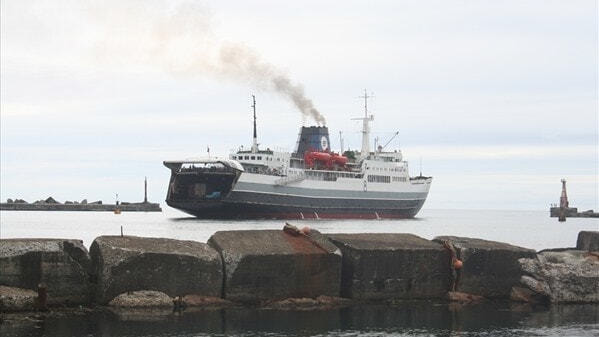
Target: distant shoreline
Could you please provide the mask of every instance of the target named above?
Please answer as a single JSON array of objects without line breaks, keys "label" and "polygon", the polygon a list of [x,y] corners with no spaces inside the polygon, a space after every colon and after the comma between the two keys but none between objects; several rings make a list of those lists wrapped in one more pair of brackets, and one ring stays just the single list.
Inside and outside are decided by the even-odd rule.
[{"label": "distant shoreline", "polygon": [[[0,210],[13,211],[103,211],[112,212],[118,207],[114,204],[99,204],[95,203],[81,204],[44,203],[43,203],[0,203]],[[162,212],[162,210],[159,203],[153,203],[147,202],[145,203],[128,203],[117,205],[121,212]]]}]

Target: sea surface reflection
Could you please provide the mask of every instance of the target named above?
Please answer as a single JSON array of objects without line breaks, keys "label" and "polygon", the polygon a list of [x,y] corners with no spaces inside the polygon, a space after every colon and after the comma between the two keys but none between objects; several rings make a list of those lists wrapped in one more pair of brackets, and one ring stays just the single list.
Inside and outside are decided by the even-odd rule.
[{"label": "sea surface reflection", "polygon": [[120,310],[108,309],[85,312],[80,311],[30,315],[18,314],[4,315],[0,330],[1,336],[203,336],[208,335],[225,336],[481,336],[518,336],[523,335],[546,336],[597,336],[599,332],[599,305],[568,305],[533,308],[529,306],[493,302],[475,305],[459,306],[430,302],[407,302],[395,305],[364,305],[332,310],[296,311],[265,310],[242,308],[211,310],[190,310],[180,313],[175,313],[169,310]]}]

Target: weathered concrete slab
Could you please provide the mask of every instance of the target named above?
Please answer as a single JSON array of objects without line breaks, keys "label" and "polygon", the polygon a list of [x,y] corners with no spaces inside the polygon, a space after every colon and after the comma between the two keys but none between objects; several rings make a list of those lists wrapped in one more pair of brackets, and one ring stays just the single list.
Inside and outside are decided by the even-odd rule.
[{"label": "weathered concrete slab", "polygon": [[116,307],[128,307],[132,308],[147,307],[164,307],[173,308],[173,299],[164,293],[157,291],[135,291],[133,292],[124,293],[117,296],[110,301],[108,305]]},{"label": "weathered concrete slab", "polygon": [[90,297],[90,259],[88,253],[81,240],[57,239],[1,239],[0,244],[0,285],[15,287],[33,290],[37,290],[39,284],[43,283],[47,289],[47,304],[52,305],[68,305],[89,303]]},{"label": "weathered concrete slab", "polygon": [[511,299],[530,302],[577,303],[599,303],[599,255],[578,250],[569,250],[567,251],[547,251],[539,253],[536,258],[524,258],[519,260],[524,274],[520,280],[520,284],[514,287]]},{"label": "weathered concrete slab", "polygon": [[589,251],[599,251],[599,231],[581,231],[578,235],[576,249],[580,250]]},{"label": "weathered concrete slab", "polygon": [[28,289],[18,288],[14,287],[0,286],[0,311],[3,312],[26,311],[32,311],[36,309],[36,303],[37,293],[32,290]]},{"label": "weathered concrete slab", "polygon": [[411,234],[328,234],[330,240],[342,250],[343,260],[342,296],[357,299],[369,300],[423,298],[439,298],[444,297],[449,289],[449,253],[439,244]]},{"label": "weathered concrete slab", "polygon": [[207,243],[220,252],[223,258],[225,269],[224,298],[234,301],[247,302],[257,302],[280,299],[305,297],[314,298],[321,295],[332,296],[339,296],[341,269],[341,256],[339,250],[316,231],[312,230],[309,237],[301,235],[295,236],[286,233],[281,230],[250,230],[246,231],[224,231],[216,232]]},{"label": "weathered concrete slab", "polygon": [[512,286],[518,283],[522,274],[518,260],[521,258],[535,258],[536,252],[533,250],[515,246],[504,243],[473,238],[449,236],[434,237],[434,241],[441,243],[446,240],[452,242],[455,248],[459,259],[463,261],[464,265],[461,272],[461,279],[458,286],[458,291],[490,298],[509,298]]},{"label": "weathered concrete slab", "polygon": [[91,246],[90,251],[92,263],[92,270],[96,285],[96,301],[101,304],[106,304],[116,296],[122,293],[141,290],[152,290],[164,292],[172,297],[190,294],[197,294],[207,296],[220,296],[222,288],[222,264],[220,256],[216,251],[204,243],[160,238],[149,238],[130,236],[102,236],[95,239]]}]

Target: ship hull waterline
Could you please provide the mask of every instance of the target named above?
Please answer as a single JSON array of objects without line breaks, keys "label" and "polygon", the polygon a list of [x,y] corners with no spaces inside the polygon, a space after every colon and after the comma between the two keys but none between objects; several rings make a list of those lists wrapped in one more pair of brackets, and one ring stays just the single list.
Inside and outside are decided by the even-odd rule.
[{"label": "ship hull waterline", "polygon": [[219,201],[172,201],[166,200],[168,205],[201,219],[315,219],[402,219],[413,218],[420,210],[425,200],[414,200],[398,201],[398,207],[389,209],[381,208],[358,208],[354,207],[350,208],[334,207],[303,207],[284,205],[255,203],[249,202]]}]

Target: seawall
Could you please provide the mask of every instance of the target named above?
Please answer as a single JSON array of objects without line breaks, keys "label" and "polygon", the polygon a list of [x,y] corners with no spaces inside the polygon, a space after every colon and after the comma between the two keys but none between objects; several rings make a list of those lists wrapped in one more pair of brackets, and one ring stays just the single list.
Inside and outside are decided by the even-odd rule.
[{"label": "seawall", "polygon": [[[104,211],[113,212],[117,206],[114,204],[100,204],[96,203],[78,204],[46,203],[0,203],[0,210],[13,211]],[[151,203],[142,203],[120,204],[118,207],[121,211],[128,212],[161,212],[162,210],[159,203]]]},{"label": "seawall", "polygon": [[[446,236],[428,240],[409,234],[322,234],[315,230],[302,231],[289,227],[283,230],[224,231],[215,233],[206,243],[168,239],[127,236],[102,236],[95,239],[88,252],[80,240],[56,239],[0,239],[0,307],[1,311],[28,311],[67,306],[168,307],[172,308],[249,305],[262,307],[306,309],[348,305],[354,303],[393,303],[406,300],[435,300],[465,303],[500,300],[536,303],[599,303],[599,232],[580,232],[577,247],[539,252],[503,243],[473,238]],[[454,256],[464,264],[456,270]]]}]

